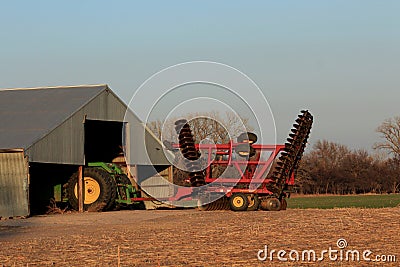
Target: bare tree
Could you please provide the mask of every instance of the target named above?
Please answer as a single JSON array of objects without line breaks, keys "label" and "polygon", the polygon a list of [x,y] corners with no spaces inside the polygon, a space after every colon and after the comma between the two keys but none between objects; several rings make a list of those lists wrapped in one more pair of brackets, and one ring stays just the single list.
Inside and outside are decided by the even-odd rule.
[{"label": "bare tree", "polygon": [[396,158],[392,158],[394,159],[389,159],[385,162],[384,163],[384,169],[387,173],[387,180],[386,178],[384,182],[387,184],[389,190],[387,191],[394,193],[399,192],[400,190],[400,159]]},{"label": "bare tree", "polygon": [[379,193],[391,192],[395,193],[400,191],[400,159],[383,157],[380,155],[371,155],[365,150],[351,150],[347,147],[343,145],[324,140],[317,141],[312,150],[303,156],[299,169],[296,174],[296,183],[300,188],[300,193],[311,194],[329,193],[338,194]]},{"label": "bare tree", "polygon": [[[250,131],[254,129],[249,124],[249,120],[245,118],[240,118],[230,111],[222,115],[217,111],[211,111],[204,113],[191,113],[186,115],[184,118],[188,120],[195,138],[196,142],[198,142],[207,138],[218,144],[230,142],[228,140],[239,136],[244,131]],[[182,118],[175,117],[174,118],[170,118],[165,122],[160,120],[149,122],[147,125],[152,132],[160,139],[162,138],[168,140],[176,140],[176,133],[174,127],[174,122]]]},{"label": "bare tree", "polygon": [[323,193],[337,192],[342,191],[342,188],[338,188],[337,180],[341,178],[339,172],[345,158],[349,155],[350,151],[346,146],[324,140],[318,140],[314,146],[312,151],[303,156],[298,174],[300,184],[304,187],[304,191],[318,194]]},{"label": "bare tree", "polygon": [[[355,194],[360,192],[364,192],[368,191],[366,188],[372,189],[372,185],[374,181],[374,177],[377,176],[375,163],[373,158],[369,154],[366,150],[356,150],[351,152],[344,158],[339,170],[339,175],[342,181],[346,183],[345,189],[346,193],[350,193]],[[380,184],[377,185],[380,187]],[[341,186],[343,187],[343,183]]]},{"label": "bare tree", "polygon": [[384,140],[384,141],[375,144],[374,147],[376,149],[382,149],[386,150],[390,153],[388,154],[393,154],[395,158],[400,158],[400,117],[396,116],[398,117],[391,118],[384,121],[376,130],[381,136]]}]

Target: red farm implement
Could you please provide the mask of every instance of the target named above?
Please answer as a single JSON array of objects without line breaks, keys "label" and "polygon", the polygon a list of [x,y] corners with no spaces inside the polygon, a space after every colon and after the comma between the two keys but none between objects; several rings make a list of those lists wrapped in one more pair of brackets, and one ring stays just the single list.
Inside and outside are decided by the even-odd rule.
[{"label": "red farm implement", "polygon": [[281,145],[269,145],[255,144],[257,137],[252,133],[244,133],[238,137],[237,142],[231,141],[227,144],[195,144],[192,132],[186,120],[180,120],[175,123],[177,132],[179,136],[179,144],[173,145],[173,148],[179,148],[185,160],[185,166],[188,173],[188,180],[193,187],[187,188],[179,188],[174,196],[168,200],[179,200],[185,198],[198,199],[200,210],[210,210],[231,209],[235,211],[254,210],[260,208],[266,210],[281,210],[286,209],[286,199],[293,189],[295,181],[294,174],[298,166],[307,143],[314,117],[307,111],[302,111],[292,128],[286,143]]}]

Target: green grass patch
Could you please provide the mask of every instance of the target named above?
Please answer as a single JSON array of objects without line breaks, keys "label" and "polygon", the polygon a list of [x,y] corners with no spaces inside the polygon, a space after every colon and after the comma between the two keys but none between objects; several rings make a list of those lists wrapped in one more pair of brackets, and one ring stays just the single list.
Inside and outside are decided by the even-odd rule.
[{"label": "green grass patch", "polygon": [[400,205],[400,194],[386,194],[382,195],[348,195],[342,196],[338,195],[320,196],[293,197],[287,200],[288,204],[288,208],[297,208],[301,209],[316,208],[322,209],[343,208],[355,207],[362,208],[374,208],[395,207]]}]

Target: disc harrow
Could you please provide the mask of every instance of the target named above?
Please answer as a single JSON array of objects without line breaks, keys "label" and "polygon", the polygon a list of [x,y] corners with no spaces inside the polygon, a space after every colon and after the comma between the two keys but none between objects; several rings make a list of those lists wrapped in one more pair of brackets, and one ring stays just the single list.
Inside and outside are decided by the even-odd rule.
[{"label": "disc harrow", "polygon": [[[190,127],[186,119],[182,119],[175,122],[175,129],[178,135],[179,144],[167,143],[166,148],[172,150],[180,150],[184,158],[189,180],[192,188],[182,187],[172,200],[179,200],[186,198],[198,200],[198,209],[204,211],[224,210],[243,211],[252,211],[260,209],[270,211],[285,210],[287,205],[285,198],[290,196],[286,194],[295,183],[294,174],[299,165],[310,134],[313,122],[313,117],[309,111],[303,109],[296,119],[285,143],[272,145],[256,144],[257,137],[254,133],[248,132],[243,133],[237,137],[237,142],[231,141],[226,144],[196,144]],[[220,166],[229,167],[229,171],[222,177],[216,176],[214,170]],[[200,161],[200,148],[208,162],[203,171]],[[279,159],[269,177],[269,168],[278,155]],[[262,151],[269,151],[269,158],[261,158]],[[254,182],[254,188],[249,188],[250,182]],[[218,155],[214,159],[211,155]]]},{"label": "disc harrow", "polygon": [[295,121],[292,128],[286,143],[284,149],[274,170],[271,178],[274,182],[269,185],[269,189],[278,197],[281,197],[286,182],[289,178],[295,171],[299,164],[306,146],[307,142],[311,129],[313,121],[313,117],[308,110],[302,110],[301,113]]},{"label": "disc harrow", "polygon": [[198,149],[196,149],[194,139],[189,125],[186,119],[182,119],[175,122],[175,128],[177,135],[178,133],[179,147],[184,158],[188,160],[185,161],[185,166],[189,172],[189,179],[192,186],[195,187],[205,185],[205,180],[204,173],[201,169],[200,164],[198,160],[200,157],[200,153]]},{"label": "disc harrow", "polygon": [[210,203],[204,204],[201,203],[201,201],[198,205],[198,209],[202,211],[206,211],[225,210],[230,210],[230,207],[229,200],[227,197],[223,197],[221,198],[216,200]]}]

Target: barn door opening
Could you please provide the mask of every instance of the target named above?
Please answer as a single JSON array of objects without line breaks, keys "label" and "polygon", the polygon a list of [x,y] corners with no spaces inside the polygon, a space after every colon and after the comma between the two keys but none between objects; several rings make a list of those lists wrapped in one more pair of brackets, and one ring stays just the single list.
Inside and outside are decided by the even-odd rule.
[{"label": "barn door opening", "polygon": [[89,120],[85,120],[85,157],[86,163],[93,162],[111,162],[121,154],[122,150],[122,144],[123,122],[111,121]]}]

